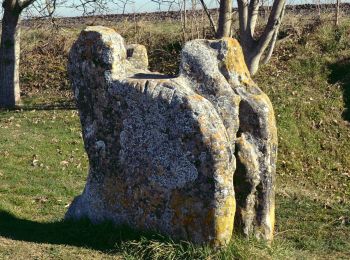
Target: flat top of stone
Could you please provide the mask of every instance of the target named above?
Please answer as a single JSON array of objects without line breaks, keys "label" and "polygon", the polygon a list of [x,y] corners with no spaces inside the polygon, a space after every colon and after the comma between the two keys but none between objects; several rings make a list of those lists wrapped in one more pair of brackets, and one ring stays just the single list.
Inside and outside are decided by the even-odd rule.
[{"label": "flat top of stone", "polygon": [[[226,78],[231,83],[235,80],[236,84],[239,83],[245,85],[255,85],[250,76],[249,71],[245,63],[242,48],[237,40],[225,36],[224,38],[215,40],[199,39],[192,41],[186,43],[183,48],[182,55],[185,53],[191,53],[193,61],[197,61],[198,64],[193,65],[201,68],[198,68],[206,70],[211,67],[210,71],[220,70],[224,69],[227,73]],[[118,62],[124,63],[124,59],[129,61],[129,66],[126,66],[126,78],[135,79],[172,79],[176,77],[155,72],[151,72],[146,68],[140,68],[134,64],[135,60],[131,61],[132,57],[127,57],[127,49],[134,48],[138,50],[137,59],[147,58],[147,53],[146,48],[138,48],[142,45],[132,44],[126,46],[123,42],[124,47],[118,51],[121,56],[116,59],[122,59]],[[112,47],[114,41],[120,41],[119,36],[114,29],[102,26],[89,26],[83,31],[85,35],[90,32],[97,33],[102,37],[111,36],[107,41]],[[197,45],[207,46],[207,52],[218,52],[219,48],[219,55],[213,59],[207,59],[203,48],[197,48]],[[181,69],[178,77],[185,76]],[[145,55],[139,55],[140,51],[145,53]],[[115,38],[113,37],[117,34],[119,37]],[[148,60],[146,62],[148,65]]]},{"label": "flat top of stone", "polygon": [[106,34],[112,33],[110,34],[114,34],[117,32],[113,29],[108,27],[102,26],[89,26],[87,27],[82,31],[87,32],[96,32],[101,34],[105,34],[108,33]]}]

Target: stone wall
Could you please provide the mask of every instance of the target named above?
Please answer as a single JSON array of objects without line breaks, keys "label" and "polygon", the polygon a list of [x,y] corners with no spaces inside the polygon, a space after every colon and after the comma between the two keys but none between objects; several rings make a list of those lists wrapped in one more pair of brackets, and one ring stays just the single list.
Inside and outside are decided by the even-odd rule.
[{"label": "stone wall", "polygon": [[243,58],[241,47],[236,40],[229,38],[218,40],[195,40],[189,42],[183,47],[179,77],[173,78],[147,70],[148,63],[146,49],[140,45],[126,45],[123,38],[113,30],[105,27],[87,27],[71,49],[68,68],[80,114],[84,142],[90,165],[88,180],[83,194],[75,198],[66,215],[66,219],[78,219],[86,217],[95,223],[107,220],[141,229],[158,231],[177,239],[185,239],[198,244],[207,243],[217,246],[228,244],[234,231],[271,240],[273,235],[275,175],[277,148],[277,135],[273,108],[268,98],[251,79]]}]

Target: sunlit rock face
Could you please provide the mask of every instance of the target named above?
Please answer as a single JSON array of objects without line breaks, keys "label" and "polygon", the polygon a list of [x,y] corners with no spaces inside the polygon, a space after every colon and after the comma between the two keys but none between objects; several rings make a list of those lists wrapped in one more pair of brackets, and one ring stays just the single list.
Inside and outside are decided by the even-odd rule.
[{"label": "sunlit rock face", "polygon": [[113,30],[105,27],[89,27],[83,31],[70,52],[68,69],[80,115],[84,142],[90,166],[86,187],[81,195],[75,198],[66,215],[66,219],[88,218],[93,222],[112,221],[117,224],[126,224],[138,229],[158,231],[175,239],[184,239],[199,244],[205,243],[217,246],[228,244],[234,231],[271,240],[273,235],[275,175],[277,148],[277,134],[273,109],[268,97],[259,89],[251,79],[244,60],[241,48],[236,40],[229,38],[217,40],[196,40],[186,43],[182,52],[179,77],[173,78],[147,70],[148,61],[146,49],[140,45],[127,46],[122,37]]}]

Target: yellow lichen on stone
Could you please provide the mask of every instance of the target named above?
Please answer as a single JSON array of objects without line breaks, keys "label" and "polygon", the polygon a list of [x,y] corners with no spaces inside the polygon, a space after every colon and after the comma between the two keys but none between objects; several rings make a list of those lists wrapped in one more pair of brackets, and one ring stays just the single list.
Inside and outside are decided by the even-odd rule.
[{"label": "yellow lichen on stone", "polygon": [[238,74],[242,83],[250,85],[254,84],[250,76],[250,73],[247,67],[244,57],[242,49],[238,41],[235,39],[228,37],[223,38],[223,40],[227,42],[228,52],[226,56],[224,61],[228,71],[231,73]]},{"label": "yellow lichen on stone", "polygon": [[272,202],[270,202],[269,216],[270,220],[269,218],[270,226],[270,236],[266,238],[271,241],[273,238],[275,223],[275,205],[274,201]]},{"label": "yellow lichen on stone", "polygon": [[278,141],[277,136],[277,130],[275,117],[274,112],[274,110],[271,102],[267,95],[264,93],[262,92],[258,95],[252,95],[252,97],[257,103],[261,103],[267,105],[268,112],[267,117],[267,126],[270,131],[269,130],[270,136],[270,143],[277,146]]},{"label": "yellow lichen on stone", "polygon": [[199,102],[203,101],[205,99],[203,97],[197,94],[192,94],[194,95],[190,95],[189,94],[188,99],[193,100]]},{"label": "yellow lichen on stone", "polygon": [[234,197],[232,196],[229,196],[225,197],[225,201],[222,202],[218,214],[216,215],[215,222],[215,226],[216,240],[214,241],[214,245],[217,246],[222,246],[227,245],[230,241],[232,235],[234,223],[234,219],[236,206],[236,202]]},{"label": "yellow lichen on stone", "polygon": [[[170,201],[170,207],[174,215],[171,222],[174,227],[176,227],[184,233],[178,235],[181,235],[188,238],[195,237],[201,237],[201,239],[208,240],[211,234],[210,230],[213,219],[208,221],[207,217],[211,209],[206,208],[202,208],[202,211],[200,215],[198,213],[195,209],[195,205],[203,202],[198,198],[186,195],[180,191],[176,190],[177,191],[173,191]],[[208,223],[210,225],[204,225]]]}]

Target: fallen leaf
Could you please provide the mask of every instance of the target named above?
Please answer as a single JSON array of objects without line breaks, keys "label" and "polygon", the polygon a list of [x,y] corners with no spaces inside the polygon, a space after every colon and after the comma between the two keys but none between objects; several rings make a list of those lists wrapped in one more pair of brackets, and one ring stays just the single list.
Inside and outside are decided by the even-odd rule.
[{"label": "fallen leaf", "polygon": [[347,177],[350,178],[350,173],[346,172],[343,172],[342,175]]},{"label": "fallen leaf", "polygon": [[39,160],[35,159],[33,159],[32,163],[30,164],[34,167],[38,166],[39,162]]},{"label": "fallen leaf", "polygon": [[37,197],[33,200],[36,202],[44,203],[48,201],[48,198],[44,196],[41,196]]},{"label": "fallen leaf", "polygon": [[64,160],[65,161],[61,161],[60,164],[60,165],[65,166],[66,166],[70,163],[69,162]]}]

